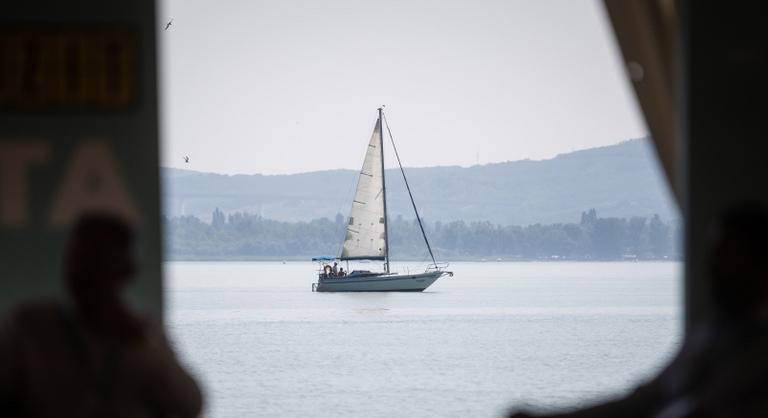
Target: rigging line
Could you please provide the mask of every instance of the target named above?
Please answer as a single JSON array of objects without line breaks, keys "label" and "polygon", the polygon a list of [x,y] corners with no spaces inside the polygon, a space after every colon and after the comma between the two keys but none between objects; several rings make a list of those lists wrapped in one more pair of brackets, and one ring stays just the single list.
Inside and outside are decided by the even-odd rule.
[{"label": "rigging line", "polygon": [[412,195],[410,187],[408,182],[397,150],[394,141],[386,116],[382,113],[383,119],[387,129],[395,155],[399,165],[400,170],[404,180],[417,220],[429,253],[434,265],[436,266],[436,261],[432,250],[428,240],[420,217]]}]

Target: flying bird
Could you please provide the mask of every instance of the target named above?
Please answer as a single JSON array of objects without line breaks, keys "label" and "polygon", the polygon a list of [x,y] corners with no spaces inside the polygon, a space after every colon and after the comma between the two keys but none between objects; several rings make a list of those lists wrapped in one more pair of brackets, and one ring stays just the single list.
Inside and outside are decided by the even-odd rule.
[{"label": "flying bird", "polygon": [[189,163],[189,158],[188,156],[184,156],[184,159],[185,163]]},{"label": "flying bird", "polygon": [[173,19],[171,19],[166,25],[164,30],[168,30],[171,25],[172,25]]}]

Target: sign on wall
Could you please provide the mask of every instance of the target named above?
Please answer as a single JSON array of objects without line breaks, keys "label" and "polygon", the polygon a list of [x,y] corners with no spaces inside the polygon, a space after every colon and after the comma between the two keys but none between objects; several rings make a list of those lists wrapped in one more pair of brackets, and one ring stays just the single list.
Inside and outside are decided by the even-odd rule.
[{"label": "sign on wall", "polygon": [[155,3],[150,0],[124,2],[79,0],[67,2],[33,1],[5,5],[0,20],[0,312],[23,300],[62,294],[61,263],[68,226],[85,210],[102,210],[116,213],[136,224],[139,240],[139,257],[142,267],[139,279],[132,290],[131,298],[139,307],[158,317],[162,312],[160,227]]}]

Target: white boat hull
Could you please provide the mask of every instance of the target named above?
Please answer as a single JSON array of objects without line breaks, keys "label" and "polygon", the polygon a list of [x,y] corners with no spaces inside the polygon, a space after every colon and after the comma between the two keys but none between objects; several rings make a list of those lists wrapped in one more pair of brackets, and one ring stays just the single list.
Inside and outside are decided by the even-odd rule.
[{"label": "white boat hull", "polygon": [[434,283],[440,277],[450,273],[442,271],[431,271],[418,274],[377,274],[358,276],[332,277],[323,277],[319,278],[317,283],[313,283],[313,291],[322,292],[381,292],[404,291],[414,291],[419,292],[424,290]]}]

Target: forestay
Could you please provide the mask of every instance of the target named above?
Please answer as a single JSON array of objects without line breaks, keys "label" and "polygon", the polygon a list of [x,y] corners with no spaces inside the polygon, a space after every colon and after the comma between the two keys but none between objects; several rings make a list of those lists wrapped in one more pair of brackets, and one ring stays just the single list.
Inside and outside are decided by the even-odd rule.
[{"label": "forestay", "polygon": [[383,259],[386,255],[385,198],[384,187],[382,151],[381,120],[378,120],[368,145],[363,166],[359,176],[355,197],[352,204],[346,235],[342,250],[341,259]]}]

